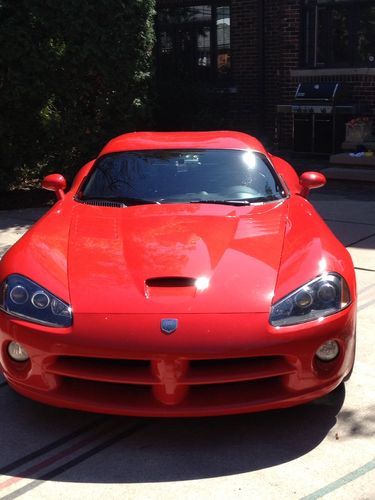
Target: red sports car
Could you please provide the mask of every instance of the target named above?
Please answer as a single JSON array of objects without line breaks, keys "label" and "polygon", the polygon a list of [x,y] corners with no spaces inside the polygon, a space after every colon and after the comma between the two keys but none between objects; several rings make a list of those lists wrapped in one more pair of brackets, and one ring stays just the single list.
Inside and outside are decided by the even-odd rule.
[{"label": "red sports car", "polygon": [[310,189],[325,185],[325,177],[321,173],[306,172],[299,178],[289,163],[268,153],[259,141],[241,132],[138,133],[126,134],[111,140],[99,155],[80,170],[68,192],[64,177],[54,173],[43,180],[44,188],[56,191],[58,202],[6,254],[0,262],[0,345],[2,370],[11,387],[23,395],[51,405],[104,413],[147,416],[196,416],[230,414],[286,407],[303,403],[330,392],[350,375],[355,357],[356,295],[355,275],[351,258],[306,199]]}]

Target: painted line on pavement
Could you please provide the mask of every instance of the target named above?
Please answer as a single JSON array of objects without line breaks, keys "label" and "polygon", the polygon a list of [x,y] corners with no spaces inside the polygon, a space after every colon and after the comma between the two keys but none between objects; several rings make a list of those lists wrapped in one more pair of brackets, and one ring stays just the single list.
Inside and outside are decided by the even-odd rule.
[{"label": "painted line on pavement", "polygon": [[375,469],[375,458],[368,462],[364,465],[333,482],[318,490],[306,496],[301,498],[301,500],[314,500],[320,498],[345,485],[353,481],[371,471]]},{"label": "painted line on pavement", "polygon": [[[127,429],[115,434],[108,439],[71,460],[33,480],[24,486],[6,495],[1,497],[4,500],[9,500],[14,499],[22,495],[43,484],[42,481],[47,481],[68,470],[116,443],[134,434],[138,431],[149,425],[149,421],[147,422],[142,421],[134,425]],[[23,479],[23,477],[14,477],[7,481],[13,481],[12,484]],[[52,457],[47,465],[61,458],[65,458],[62,456],[60,457]],[[67,457],[68,453],[65,454]]]},{"label": "painted line on pavement", "polygon": [[[113,434],[113,423],[111,419],[107,418],[107,422],[102,423],[102,428],[95,427],[91,429],[88,435],[82,439],[71,444],[71,442],[68,447],[63,447],[60,451],[55,452],[49,456],[46,453],[42,456],[40,461],[31,465],[29,464],[27,468],[22,470],[14,470],[6,475],[4,475],[0,484],[0,492],[13,486],[22,481],[33,481],[36,477],[39,479],[38,475],[44,474],[49,467],[57,462],[63,460],[77,452],[81,454],[83,449],[96,444],[102,439],[109,434]],[[77,437],[81,438],[81,434]]]},{"label": "painted line on pavement", "polygon": [[151,422],[151,420],[145,422],[144,420],[137,423],[131,427],[120,432],[116,434],[111,438],[79,456],[66,463],[51,471],[50,471],[40,478],[42,480],[49,480],[77,465],[87,459],[101,451],[126,438],[147,427]]},{"label": "painted line on pavement", "polygon": [[354,221],[341,220],[326,218],[323,219],[327,222],[334,222],[347,224],[362,225],[375,227],[375,224],[371,223],[362,222]]},{"label": "painted line on pavement", "polygon": [[84,426],[32,452],[0,468],[0,474],[5,475],[18,467],[27,463],[43,455],[64,444],[68,443],[74,439],[98,427],[107,420],[111,419],[107,416],[103,416]]},{"label": "painted line on pavement", "polygon": [[355,267],[355,270],[364,271],[371,272],[375,272],[375,269],[371,269],[359,267]]},{"label": "painted line on pavement", "polygon": [[375,288],[375,283],[366,286],[363,288],[358,290],[358,304],[357,311],[359,312],[365,309],[366,309],[375,303],[375,299],[374,294],[373,295],[370,291],[370,298],[368,292],[374,288]]},{"label": "painted line on pavement", "polygon": [[361,312],[362,310],[366,309],[374,304],[375,304],[375,299],[373,299],[358,306],[357,311],[357,312]]},{"label": "painted line on pavement", "polygon": [[375,236],[375,233],[371,233],[373,234],[367,235],[367,236],[357,240],[347,245],[346,246],[346,247],[350,247],[357,244],[362,242]]},{"label": "painted line on pavement", "polygon": [[5,489],[27,478],[33,477],[36,474],[50,465],[70,455],[74,452],[93,442],[95,439],[95,437],[89,436],[82,440],[56,454],[49,458],[43,460],[27,469],[23,470],[17,475],[10,477],[1,483],[0,484],[0,491]]},{"label": "painted line on pavement", "polygon": [[90,435],[55,454],[50,457],[46,458],[39,462],[9,478],[0,483],[0,491],[10,487],[19,482],[23,480],[33,478],[39,472],[41,472],[49,466],[71,455],[75,452],[80,450],[86,446],[95,443],[98,439],[98,434],[90,434]]}]

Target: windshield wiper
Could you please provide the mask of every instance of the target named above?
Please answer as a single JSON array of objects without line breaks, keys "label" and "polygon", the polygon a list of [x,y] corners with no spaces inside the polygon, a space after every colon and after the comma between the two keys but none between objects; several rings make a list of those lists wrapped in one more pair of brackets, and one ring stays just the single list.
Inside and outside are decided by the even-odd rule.
[{"label": "windshield wiper", "polygon": [[94,196],[92,197],[82,197],[81,200],[84,201],[99,201],[116,202],[125,204],[127,206],[135,205],[150,204],[160,204],[160,202],[154,200],[150,200],[141,198],[131,197],[102,197]]},{"label": "windshield wiper", "polygon": [[238,205],[242,206],[244,205],[248,205],[251,203],[247,200],[191,200],[193,201],[189,201],[189,203],[194,204],[213,204],[232,205]]},{"label": "windshield wiper", "polygon": [[273,201],[277,200],[278,198],[272,195],[262,197],[257,197],[245,199],[231,200],[193,200],[188,203],[198,204],[200,203],[209,204],[220,204],[225,205],[244,206],[262,202]]}]

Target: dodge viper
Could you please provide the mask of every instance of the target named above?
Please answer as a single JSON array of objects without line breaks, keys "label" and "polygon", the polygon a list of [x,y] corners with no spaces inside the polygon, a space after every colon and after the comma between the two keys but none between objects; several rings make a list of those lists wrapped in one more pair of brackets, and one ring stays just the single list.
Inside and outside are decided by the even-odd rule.
[{"label": "dodge viper", "polygon": [[44,178],[41,186],[56,193],[57,202],[0,260],[0,358],[2,372],[11,387],[22,395],[50,405],[103,413],[145,416],[206,416],[258,411],[299,405],[329,393],[350,376],[354,361],[356,316],[356,286],[352,259],[307,200],[310,190],[325,185],[325,178],[320,172],[305,172],[299,177],[288,162],[267,152],[259,141],[245,133],[220,131],[216,132],[144,132],[124,134],[110,141],[95,159],[81,168],[68,190],[63,175],[51,174]]}]

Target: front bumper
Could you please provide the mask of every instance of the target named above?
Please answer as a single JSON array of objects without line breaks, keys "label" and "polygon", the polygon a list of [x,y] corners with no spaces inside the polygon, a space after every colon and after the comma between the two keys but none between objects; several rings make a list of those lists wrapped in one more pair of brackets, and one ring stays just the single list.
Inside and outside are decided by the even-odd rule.
[{"label": "front bumper", "polygon": [[[26,323],[0,312],[0,331],[1,363],[4,374],[11,386],[23,395],[47,404],[81,410],[114,414],[146,416],[199,416],[241,413],[286,407],[304,403],[328,393],[341,383],[350,370],[354,360],[355,334],[355,306],[351,305],[346,310],[322,320],[283,328],[275,328],[268,324],[268,314],[208,314],[178,315],[179,327],[173,335],[165,335],[160,328],[161,315],[107,315],[97,314],[75,315],[73,329],[57,329]],[[340,344],[340,353],[334,361],[325,364],[316,360],[315,353],[324,341],[334,339]],[[12,362],[7,353],[7,346],[14,339],[27,349],[31,359],[25,363]]]}]

